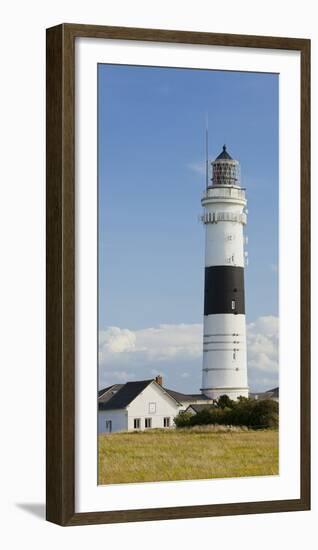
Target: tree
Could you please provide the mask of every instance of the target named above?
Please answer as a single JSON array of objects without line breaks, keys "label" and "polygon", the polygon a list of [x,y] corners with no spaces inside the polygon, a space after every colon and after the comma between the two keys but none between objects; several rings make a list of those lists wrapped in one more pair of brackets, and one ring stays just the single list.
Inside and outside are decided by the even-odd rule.
[{"label": "tree", "polygon": [[221,395],[217,401],[217,407],[220,408],[224,409],[227,408],[231,409],[235,406],[235,402],[234,401],[230,399],[228,395]]}]

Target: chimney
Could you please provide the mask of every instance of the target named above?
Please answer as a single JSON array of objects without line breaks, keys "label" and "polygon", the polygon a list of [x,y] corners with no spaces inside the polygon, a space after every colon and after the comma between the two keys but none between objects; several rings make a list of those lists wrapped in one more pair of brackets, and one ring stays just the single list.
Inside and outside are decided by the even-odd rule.
[{"label": "chimney", "polygon": [[163,379],[161,375],[157,375],[155,378],[156,383],[160,385],[161,387],[163,384]]}]

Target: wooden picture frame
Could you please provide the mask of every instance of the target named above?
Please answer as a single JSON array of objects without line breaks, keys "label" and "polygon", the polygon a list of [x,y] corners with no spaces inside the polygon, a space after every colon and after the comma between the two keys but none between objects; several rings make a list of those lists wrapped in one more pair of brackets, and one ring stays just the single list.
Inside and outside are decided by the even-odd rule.
[{"label": "wooden picture frame", "polygon": [[[47,442],[47,520],[63,526],[152,520],[308,510],[310,506],[310,40],[305,39],[239,35],[86,25],[63,24],[47,30],[47,303],[47,383],[47,411],[46,416]],[[75,233],[75,155],[74,151],[75,117],[74,99],[75,79],[74,46],[78,37],[117,39],[136,41],[145,41],[298,51],[301,55],[301,285],[301,420],[301,495],[299,499],[237,503],[79,513],[75,513],[75,448],[74,429],[75,407]]]}]

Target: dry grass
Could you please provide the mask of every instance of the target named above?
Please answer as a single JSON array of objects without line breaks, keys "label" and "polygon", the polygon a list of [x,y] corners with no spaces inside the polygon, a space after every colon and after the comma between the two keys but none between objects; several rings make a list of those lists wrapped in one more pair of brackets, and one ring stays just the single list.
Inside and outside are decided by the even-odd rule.
[{"label": "dry grass", "polygon": [[255,431],[237,427],[217,426],[195,426],[197,427],[174,430],[150,430],[143,432],[126,432],[103,435],[99,436],[99,484],[106,484],[201,479],[274,475],[278,475],[278,430],[263,430]]}]

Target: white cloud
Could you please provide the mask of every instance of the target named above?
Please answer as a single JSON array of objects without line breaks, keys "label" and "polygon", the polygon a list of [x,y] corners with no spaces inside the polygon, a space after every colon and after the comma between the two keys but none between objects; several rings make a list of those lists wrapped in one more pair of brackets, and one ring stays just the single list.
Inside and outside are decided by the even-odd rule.
[{"label": "white cloud", "polygon": [[[122,329],[118,327],[110,327],[99,333],[99,377],[101,386],[109,385],[110,383],[149,378],[153,378],[158,374],[162,375],[166,383],[174,387],[180,386],[180,379],[186,380],[183,373],[189,373],[188,379],[190,385],[199,385],[202,348],[202,324],[162,324],[157,327],[153,327],[136,330]],[[121,374],[125,373],[125,377]]]},{"label": "white cloud", "polygon": [[247,324],[247,348],[249,379],[250,388],[265,388],[278,383],[278,350],[279,328],[278,317],[272,316],[259,317],[255,322]]},{"label": "white cloud", "polygon": [[133,371],[117,370],[108,370],[107,375],[108,379],[111,380],[111,383],[124,383],[130,380],[134,379],[138,380],[139,378]]},{"label": "white cloud", "polygon": [[[184,391],[197,391],[200,386],[202,354],[202,324],[160,324],[162,325],[136,330],[124,329],[117,327],[109,327],[99,334],[99,347],[100,375],[101,383],[122,382],[135,379],[151,378],[160,373],[169,384]],[[277,384],[278,372],[278,318],[273,316],[264,316],[247,325],[247,341],[249,384],[252,389],[266,389]]]},{"label": "white cloud", "polygon": [[146,360],[163,361],[173,357],[181,357],[179,358],[200,356],[202,345],[202,324],[182,324],[174,325],[162,324],[157,327],[141,329],[134,331],[117,327],[110,327],[106,330],[100,332],[99,345],[100,361],[102,362],[108,357],[114,354],[130,354],[135,353],[142,354]]},{"label": "white cloud", "polygon": [[206,166],[204,161],[200,161],[202,162],[194,162],[190,163],[187,165],[188,169],[189,169],[197,174],[201,175],[205,175],[206,171]]},{"label": "white cloud", "polygon": [[105,331],[100,332],[100,353],[122,353],[128,351],[134,351],[136,342],[136,337],[135,333],[127,329],[121,329],[118,327],[110,327]]},{"label": "white cloud", "polygon": [[259,335],[265,338],[274,339],[275,342],[277,342],[278,336],[278,332],[279,320],[277,316],[261,316],[256,321],[252,322],[247,325],[247,334],[252,343]]}]

